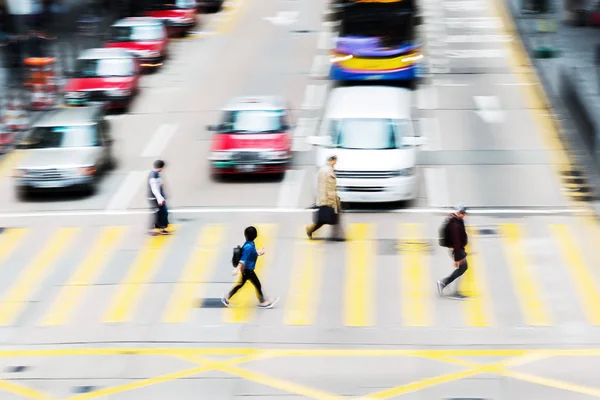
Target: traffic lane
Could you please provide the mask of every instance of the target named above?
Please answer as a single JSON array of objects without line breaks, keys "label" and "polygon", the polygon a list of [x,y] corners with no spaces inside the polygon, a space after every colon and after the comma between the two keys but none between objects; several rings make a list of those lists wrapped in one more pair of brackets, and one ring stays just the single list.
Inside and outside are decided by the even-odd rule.
[{"label": "traffic lane", "polygon": [[[537,127],[528,110],[517,110],[495,111],[481,111],[474,107],[466,110],[437,110],[434,115],[436,122],[439,138],[440,150],[471,151],[505,151],[508,157],[511,151],[536,151],[548,165],[551,159],[549,152],[544,146]],[[437,140],[432,135],[431,140]]]}]

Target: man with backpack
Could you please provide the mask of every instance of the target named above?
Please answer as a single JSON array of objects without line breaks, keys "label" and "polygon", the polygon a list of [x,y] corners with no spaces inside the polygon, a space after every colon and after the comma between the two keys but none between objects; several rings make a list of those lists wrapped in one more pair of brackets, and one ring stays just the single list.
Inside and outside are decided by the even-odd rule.
[{"label": "man with backpack", "polygon": [[[467,209],[463,206],[458,206],[455,212],[448,217],[440,229],[440,246],[450,248],[453,257],[455,269],[452,274],[445,278],[437,281],[438,292],[442,297],[444,288],[453,282],[465,273],[468,269],[467,260],[467,255],[465,248],[468,243],[468,237],[464,223],[464,219],[467,213]],[[461,294],[457,291],[452,297],[458,299],[466,299],[467,297]]]},{"label": "man with backpack", "polygon": [[255,272],[255,268],[258,257],[266,254],[264,249],[257,251],[254,242],[258,235],[256,228],[252,226],[245,228],[244,235],[246,240],[242,247],[239,246],[234,249],[232,261],[234,268],[231,275],[236,276],[241,272],[241,276],[239,281],[231,290],[228,294],[221,299],[225,306],[230,306],[230,300],[245,284],[249,280],[255,288],[259,303],[259,308],[272,308],[278,299],[272,301],[265,298],[262,291],[261,283]]}]

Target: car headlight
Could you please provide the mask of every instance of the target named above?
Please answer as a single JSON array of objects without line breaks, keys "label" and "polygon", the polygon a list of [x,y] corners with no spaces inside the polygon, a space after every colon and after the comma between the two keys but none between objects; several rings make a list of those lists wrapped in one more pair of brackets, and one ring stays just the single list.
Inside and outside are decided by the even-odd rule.
[{"label": "car headlight", "polygon": [[396,172],[396,176],[411,176],[415,174],[416,167],[411,167],[409,168],[401,169],[397,171]]},{"label": "car headlight", "polygon": [[83,166],[85,167],[80,167],[73,170],[73,172],[74,172],[81,176],[90,176],[95,174],[96,172],[96,168],[93,166]]},{"label": "car headlight", "polygon": [[106,93],[110,96],[127,96],[131,95],[131,90],[127,89],[117,89],[109,91]]},{"label": "car headlight", "polygon": [[223,151],[214,151],[216,152],[212,152],[210,159],[210,160],[215,161],[228,161],[232,159],[233,152]]}]

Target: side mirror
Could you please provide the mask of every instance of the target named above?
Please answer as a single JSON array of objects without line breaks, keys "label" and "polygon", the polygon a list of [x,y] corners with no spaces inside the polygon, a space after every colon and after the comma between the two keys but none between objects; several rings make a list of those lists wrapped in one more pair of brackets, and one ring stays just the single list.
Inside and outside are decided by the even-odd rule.
[{"label": "side mirror", "polygon": [[404,137],[402,140],[402,146],[418,147],[423,145],[428,141],[424,138],[419,136],[414,136],[410,137]]},{"label": "side mirror", "polygon": [[207,130],[210,131],[214,131],[212,132],[218,131],[218,125],[207,125]]},{"label": "side mirror", "polygon": [[331,146],[332,144],[331,138],[328,136],[309,136],[306,140],[307,144],[315,146],[325,146],[323,147]]}]

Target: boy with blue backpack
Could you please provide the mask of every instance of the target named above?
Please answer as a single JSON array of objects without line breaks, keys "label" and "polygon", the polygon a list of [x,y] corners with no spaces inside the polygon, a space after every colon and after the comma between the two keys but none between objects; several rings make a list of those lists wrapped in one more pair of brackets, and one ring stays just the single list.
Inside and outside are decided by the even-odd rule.
[{"label": "boy with blue backpack", "polygon": [[264,297],[261,284],[259,279],[255,272],[255,268],[258,257],[265,254],[265,250],[263,249],[257,251],[254,242],[258,235],[256,228],[252,226],[245,228],[244,235],[246,240],[243,246],[234,248],[232,263],[234,269],[231,274],[235,276],[241,273],[240,280],[231,290],[228,294],[221,299],[225,306],[230,306],[230,300],[244,285],[249,280],[256,289],[256,293],[259,300],[259,308],[272,308],[278,299],[272,300],[268,300]]}]

